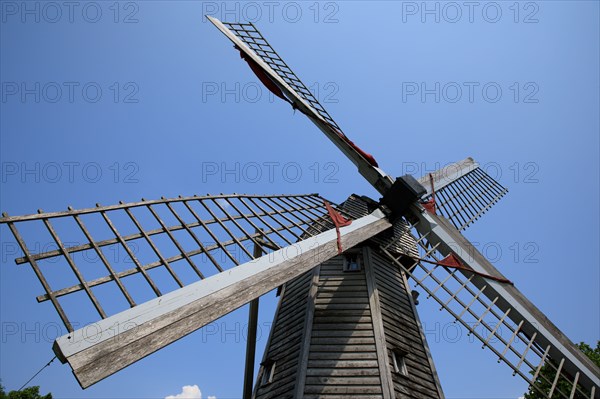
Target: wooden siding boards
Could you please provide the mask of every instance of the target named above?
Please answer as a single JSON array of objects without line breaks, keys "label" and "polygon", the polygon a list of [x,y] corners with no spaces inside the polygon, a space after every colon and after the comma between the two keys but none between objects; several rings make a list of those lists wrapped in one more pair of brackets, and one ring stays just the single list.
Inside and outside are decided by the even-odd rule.
[{"label": "wooden siding boards", "polygon": [[[376,250],[380,244],[393,238],[389,232],[353,249],[363,255],[363,266],[360,272],[343,272],[344,256],[339,256],[322,263],[315,269],[285,284],[263,360],[270,359],[276,361],[273,382],[264,385],[260,384],[264,367],[260,367],[254,397],[260,399],[301,397],[307,399],[375,398],[444,399],[405,277],[401,272]],[[405,376],[393,372],[393,349],[400,349],[407,353],[405,360],[409,375]],[[350,213],[359,216],[368,212],[368,207],[358,196],[353,196],[343,205]],[[394,236],[403,233],[404,226],[399,222],[394,225]]]},{"label": "wooden siding boards", "polygon": [[285,398],[293,398],[298,374],[298,360],[301,354],[307,310],[307,301],[314,272],[310,271],[284,285],[278,309],[263,359],[263,364],[268,358],[276,361],[273,382],[262,385],[262,376],[265,371],[264,365],[260,367],[255,388],[254,397],[258,399]]},{"label": "wooden siding boards", "polygon": [[343,272],[343,257],[336,257],[322,264],[320,270],[315,306],[315,317],[312,328],[304,391],[304,397],[317,397],[326,399],[359,397],[383,398],[382,386],[371,312],[364,267],[359,272]]},{"label": "wooden siding boards", "polygon": [[406,352],[405,360],[408,371],[406,376],[396,373],[391,373],[396,397],[421,399],[426,398],[439,398],[443,396],[439,390],[437,379],[425,346],[424,338],[421,331],[404,281],[404,277],[399,270],[391,265],[377,251],[371,251],[377,284],[386,340],[388,359],[391,369],[393,369],[393,350],[398,349]]}]

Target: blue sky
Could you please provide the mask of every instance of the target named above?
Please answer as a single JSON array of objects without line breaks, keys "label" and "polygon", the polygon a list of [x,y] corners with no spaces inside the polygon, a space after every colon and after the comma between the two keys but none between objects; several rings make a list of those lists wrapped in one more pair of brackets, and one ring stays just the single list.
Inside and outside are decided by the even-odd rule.
[{"label": "blue sky", "polygon": [[[594,1],[486,2],[464,3],[418,2],[203,2],[185,1],[95,2],[55,3],[2,1],[0,10],[1,80],[0,148],[1,174],[0,210],[13,215],[50,211],[151,198],[210,193],[318,193],[338,203],[352,193],[378,196],[349,163],[305,117],[270,97],[226,39],[201,16],[207,13],[224,20],[251,20],[317,96],[350,138],[376,157],[383,169],[393,175],[425,173],[470,155],[510,190],[508,196],[466,233],[545,314],[575,342],[600,339],[599,179],[599,3]],[[161,398],[181,392],[184,385],[198,385],[205,397],[232,398],[240,396],[243,374],[245,309],[241,309],[82,392],[67,366],[54,363],[33,382],[58,398]],[[16,389],[52,357],[52,339],[65,332],[50,305],[34,301],[42,290],[29,267],[14,265],[14,241],[3,225],[0,276],[1,341],[0,377],[7,388]],[[421,300],[419,311],[447,398],[518,398],[526,385],[462,332],[461,338],[448,337],[450,317],[438,311],[433,301]],[[276,301],[273,292],[261,300],[259,350],[264,346]]]}]

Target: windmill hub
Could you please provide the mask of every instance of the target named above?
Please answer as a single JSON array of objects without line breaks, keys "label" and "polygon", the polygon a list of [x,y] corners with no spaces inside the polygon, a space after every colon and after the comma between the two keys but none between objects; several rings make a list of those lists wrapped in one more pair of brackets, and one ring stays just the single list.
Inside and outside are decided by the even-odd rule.
[{"label": "windmill hub", "polygon": [[396,217],[404,215],[409,206],[423,197],[428,191],[411,175],[405,175],[396,179],[390,189],[386,192],[380,202],[391,211],[392,217]]}]

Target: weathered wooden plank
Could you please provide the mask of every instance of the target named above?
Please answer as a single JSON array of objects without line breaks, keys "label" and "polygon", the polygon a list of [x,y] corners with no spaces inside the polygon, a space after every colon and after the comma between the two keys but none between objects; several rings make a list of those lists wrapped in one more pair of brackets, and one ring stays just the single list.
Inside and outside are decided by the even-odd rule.
[{"label": "weathered wooden plank", "polygon": [[308,359],[315,360],[377,360],[376,352],[344,352],[340,353],[336,352],[311,352]]},{"label": "weathered wooden plank", "polygon": [[295,378],[289,378],[285,380],[280,380],[278,383],[274,382],[270,384],[261,387],[257,390],[258,394],[257,397],[260,397],[261,399],[282,398],[293,398],[293,387],[295,383]]},{"label": "weathered wooden plank", "polygon": [[315,310],[326,310],[331,311],[336,310],[347,310],[354,309],[358,310],[363,309],[369,309],[368,305],[361,303],[332,303],[323,305],[319,303],[315,305]]},{"label": "weathered wooden plank", "polygon": [[308,272],[286,283],[285,286],[286,292],[289,294],[296,292],[298,290],[304,290],[307,285],[308,285],[310,281],[310,277],[311,273],[309,272]]},{"label": "weathered wooden plank", "polygon": [[[326,316],[328,315],[322,316],[321,313],[315,315],[315,319],[318,319],[319,324],[328,324],[357,323],[355,324],[364,323],[371,323],[371,317],[362,315],[361,316],[362,310],[355,311],[356,313],[354,315]],[[345,311],[344,310],[345,314],[349,314],[350,311]],[[340,313],[343,311],[339,311]]]},{"label": "weathered wooden plank", "polygon": [[271,357],[274,358],[280,353],[286,353],[293,350],[293,349],[297,349],[296,346],[299,345],[302,340],[302,329],[298,329],[286,339],[286,335],[284,334],[279,335],[280,338],[272,340],[269,349]]},{"label": "weathered wooden plank", "polygon": [[[347,395],[341,395],[329,394],[325,395],[319,394],[312,394],[308,395],[304,395],[303,399],[347,399],[350,397]],[[383,397],[379,394],[360,394],[358,397],[361,399],[380,399]]]},{"label": "weathered wooden plank", "polygon": [[334,325],[330,324],[325,324],[321,323],[321,324],[313,326],[313,331],[331,331],[354,330],[372,330],[371,324],[367,323],[358,323],[360,324],[352,323],[339,323]]},{"label": "weathered wooden plank", "polygon": [[331,369],[325,368],[309,368],[307,371],[307,375],[314,376],[379,376],[379,371],[377,367],[373,368],[362,368],[358,369],[350,368],[335,368]]},{"label": "weathered wooden plank", "polygon": [[377,368],[378,366],[377,361],[365,360],[317,360],[313,360],[309,363],[311,368],[326,368],[331,369],[354,368],[358,369],[371,368]]},{"label": "weathered wooden plank", "polygon": [[317,304],[361,304],[368,305],[369,301],[368,297],[366,293],[358,292],[356,296],[331,296],[323,297],[320,292],[319,296],[316,301]]},{"label": "weathered wooden plank", "polygon": [[317,337],[313,336],[310,342],[315,345],[342,345],[365,344],[375,344],[375,339],[372,337]]},{"label": "weathered wooden plank", "polygon": [[[596,386],[600,386],[600,369],[587,357],[530,301],[513,285],[503,283],[482,277],[466,271],[458,270],[468,277],[472,277],[471,282],[479,289],[487,285],[484,295],[491,299],[499,297],[495,304],[503,313],[511,309],[508,317],[513,323],[518,324],[525,319],[520,330],[528,336],[535,336],[535,344],[541,347],[550,347],[549,357],[556,359],[565,359],[564,370],[568,375],[574,375],[580,371],[580,385],[588,390]],[[454,253],[463,264],[477,273],[504,278],[501,272],[495,267],[463,236],[446,219],[413,207],[412,212],[419,221],[417,229],[420,234],[427,234],[429,242],[438,246],[438,250],[442,254]],[[600,391],[595,395],[600,397]]]},{"label": "weathered wooden plank", "polygon": [[376,385],[381,383],[379,376],[354,376],[340,377],[318,376],[311,376],[306,379],[306,385]]},{"label": "weathered wooden plank", "polygon": [[368,296],[367,293],[361,292],[353,292],[352,290],[342,291],[338,290],[334,290],[326,291],[324,290],[320,292],[319,297],[321,302],[324,302],[328,300],[333,299],[337,301],[348,298],[353,299],[357,302],[360,300],[368,300]]},{"label": "weathered wooden plank", "polygon": [[299,311],[299,308],[294,307],[289,309],[285,314],[279,313],[284,315],[277,320],[279,326],[278,330],[285,329],[291,327],[296,327],[297,323],[301,322],[305,315],[304,313]]},{"label": "weathered wooden plank", "polygon": [[373,330],[340,330],[334,329],[336,330],[312,330],[312,337],[373,337]]},{"label": "weathered wooden plank", "polygon": [[312,329],[314,323],[315,301],[317,296],[320,271],[323,264],[322,264],[314,269],[311,280],[311,284],[307,299],[306,310],[307,315],[303,330],[304,338],[302,343],[302,347],[298,362],[298,370],[295,388],[295,396],[300,398],[304,391],[306,376],[306,371],[308,367]]},{"label": "weathered wooden plank", "polygon": [[[81,386],[87,387],[228,313],[257,297],[304,273],[325,260],[337,255],[337,236],[333,229],[295,244],[291,250],[287,247],[248,263],[236,267],[165,295],[97,323],[98,333],[90,337],[88,329],[78,330],[55,341],[55,351],[60,359],[68,361]],[[341,228],[343,248],[349,248],[390,227],[382,212],[377,211],[370,215],[354,221],[350,226]],[[115,335],[114,324],[122,326],[127,322],[136,327]]]},{"label": "weathered wooden plank", "polygon": [[393,368],[393,354],[392,349],[401,349],[408,353],[405,359],[408,372],[407,376],[396,373],[391,373],[392,388],[400,397],[413,398],[443,398],[443,394],[438,394],[435,377],[435,370],[431,368],[422,339],[422,334],[417,319],[416,310],[408,293],[410,289],[404,277],[398,269],[393,267],[383,260],[379,254],[373,251],[371,255],[376,266],[375,275],[381,307],[386,342],[388,346],[386,357],[389,368]]},{"label": "weathered wooden plank", "polygon": [[380,376],[382,387],[382,392],[384,399],[390,399],[393,395],[393,386],[391,378],[391,369],[388,360],[384,328],[381,311],[381,307],[379,295],[375,280],[374,270],[375,266],[371,249],[367,247],[363,249],[363,256],[365,260],[365,273],[373,322],[374,335],[376,342],[376,350],[380,371]]},{"label": "weathered wooden plank", "polygon": [[[419,378],[405,378],[403,385],[410,394],[410,397],[414,398],[423,399],[428,399],[437,398],[438,393],[434,387],[426,387],[419,383]],[[396,391],[398,383],[393,386]]]},{"label": "weathered wooden plank", "polygon": [[369,344],[343,345],[345,344],[331,345],[325,345],[311,344],[311,351],[332,352],[338,352],[340,353],[345,351],[366,352],[375,351],[375,345]]},{"label": "weathered wooden plank", "polygon": [[341,386],[319,385],[306,385],[305,390],[305,394],[334,394],[355,395],[372,394],[381,393],[381,385],[373,385],[351,386]]}]

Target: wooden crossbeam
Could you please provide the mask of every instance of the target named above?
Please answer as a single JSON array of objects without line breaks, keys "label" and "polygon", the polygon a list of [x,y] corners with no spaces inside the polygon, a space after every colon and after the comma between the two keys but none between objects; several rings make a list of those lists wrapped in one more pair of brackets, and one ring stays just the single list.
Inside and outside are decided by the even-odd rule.
[{"label": "wooden crossbeam", "polygon": [[300,111],[306,115],[347,158],[357,166],[359,172],[379,193],[383,194],[390,188],[393,183],[394,179],[379,168],[372,165],[354,148],[345,140],[341,137],[334,127],[327,121],[291,87],[259,56],[222,22],[215,18],[207,15],[206,18],[218,28],[239,50],[243,52],[266,73],[273,83],[277,85],[285,95]]},{"label": "wooden crossbeam", "polygon": [[[57,356],[63,363],[68,362],[82,388],[86,388],[221,317],[315,267],[319,263],[338,255],[336,230],[332,229],[195,283],[184,287],[59,338],[55,342],[53,348]],[[381,211],[377,210],[371,214],[356,220],[350,226],[340,228],[342,247],[347,250],[392,226]]]},{"label": "wooden crossbeam", "polygon": [[[532,303],[515,286],[484,278],[459,268],[459,271],[472,281],[477,288],[487,287],[480,291],[491,300],[494,299],[493,304],[505,313],[506,317],[519,325],[520,330],[530,337],[538,347],[549,348],[548,355],[553,359],[561,359],[561,368],[569,375],[573,376],[577,375],[581,386],[585,387],[587,391],[595,392],[595,387],[600,386],[600,369],[588,358]],[[504,277],[465,237],[444,218],[423,210],[420,206],[413,205],[412,213],[418,220],[415,227],[421,235],[427,235],[427,239],[444,256],[452,252],[457,256],[464,265],[479,273],[486,275],[500,278]],[[592,393],[593,398],[600,399],[600,395]]]}]

